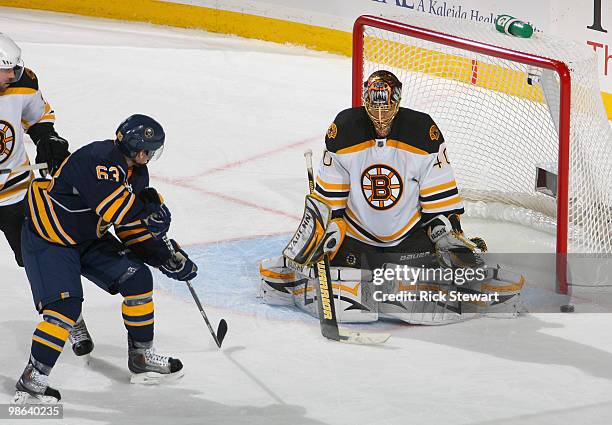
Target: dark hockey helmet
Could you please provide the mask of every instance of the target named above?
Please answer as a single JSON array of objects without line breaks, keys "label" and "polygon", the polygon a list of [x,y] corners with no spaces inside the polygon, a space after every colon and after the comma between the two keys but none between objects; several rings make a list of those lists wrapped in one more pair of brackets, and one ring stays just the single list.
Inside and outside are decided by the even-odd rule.
[{"label": "dark hockey helmet", "polygon": [[394,74],[385,70],[378,70],[371,74],[364,83],[363,90],[363,103],[368,115],[374,124],[375,128],[382,133],[387,132],[400,107],[402,84]]},{"label": "dark hockey helmet", "polygon": [[119,148],[123,154],[131,158],[135,157],[143,149],[151,161],[160,157],[163,150],[165,135],[163,128],[159,123],[149,116],[138,114],[130,116],[121,123],[116,131],[116,140]]}]

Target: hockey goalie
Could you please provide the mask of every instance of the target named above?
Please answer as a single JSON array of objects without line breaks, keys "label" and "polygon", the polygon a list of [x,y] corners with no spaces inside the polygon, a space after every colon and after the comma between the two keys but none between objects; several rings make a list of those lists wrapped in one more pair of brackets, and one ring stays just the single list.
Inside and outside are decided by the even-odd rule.
[{"label": "hockey goalie", "polygon": [[379,69],[364,82],[363,106],[347,109],[339,113],[327,131],[325,141],[326,147],[319,165],[313,193],[306,197],[304,215],[298,229],[280,257],[260,261],[261,296],[266,303],[277,305],[295,305],[317,316],[316,290],[317,280],[312,266],[325,255],[329,255],[335,308],[339,322],[369,322],[388,317],[419,324],[446,324],[494,312],[513,317],[517,314],[524,277],[484,262],[482,254],[488,249],[481,238],[466,238],[459,219],[464,210],[442,132],[428,114],[400,107],[402,84],[393,73]]}]

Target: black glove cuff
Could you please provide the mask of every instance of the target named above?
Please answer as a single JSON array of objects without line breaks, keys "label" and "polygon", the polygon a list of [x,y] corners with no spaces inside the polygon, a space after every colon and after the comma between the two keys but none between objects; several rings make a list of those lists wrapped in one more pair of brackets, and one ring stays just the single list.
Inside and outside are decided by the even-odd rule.
[{"label": "black glove cuff", "polygon": [[27,131],[28,134],[36,146],[40,140],[46,136],[54,135],[52,136],[58,136],[58,133],[55,131],[53,123],[49,122],[42,123],[37,123],[31,126]]}]

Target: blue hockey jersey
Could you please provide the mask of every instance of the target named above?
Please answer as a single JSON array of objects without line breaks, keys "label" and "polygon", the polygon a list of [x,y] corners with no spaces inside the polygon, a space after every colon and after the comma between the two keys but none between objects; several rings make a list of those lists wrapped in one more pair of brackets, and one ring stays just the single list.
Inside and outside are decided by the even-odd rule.
[{"label": "blue hockey jersey", "polygon": [[[155,239],[141,222],[148,214],[145,204],[136,196],[150,183],[147,166],[141,166],[129,168],[123,155],[112,139],[93,142],[79,149],[66,159],[51,180],[35,180],[30,187],[27,198],[27,214],[33,228],[42,238],[51,243],[69,246],[101,238],[113,224],[117,235],[128,247],[148,241],[152,252],[165,251],[165,244],[160,240]],[[165,252],[163,256],[170,256],[169,252]]]}]

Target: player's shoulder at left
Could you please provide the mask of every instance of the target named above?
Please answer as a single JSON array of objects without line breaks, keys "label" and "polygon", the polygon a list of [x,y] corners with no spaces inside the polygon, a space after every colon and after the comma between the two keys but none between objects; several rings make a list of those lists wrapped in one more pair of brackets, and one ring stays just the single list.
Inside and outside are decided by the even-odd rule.
[{"label": "player's shoulder at left", "polygon": [[25,68],[23,73],[21,77],[17,82],[11,83],[9,87],[14,88],[33,89],[31,90],[38,91],[39,89],[38,79],[33,70],[29,69],[30,68]]},{"label": "player's shoulder at left", "polygon": [[85,145],[74,152],[70,157],[69,161],[74,168],[81,169],[89,168],[95,171],[98,166],[107,167],[116,167],[124,173],[127,173],[127,164],[121,153],[115,145],[113,140],[103,140],[101,141],[94,141]]},{"label": "player's shoulder at left", "polygon": [[340,111],[328,129],[325,140],[327,150],[334,153],[365,142],[374,138],[373,129],[372,125],[363,107],[354,107]]},{"label": "player's shoulder at left", "polygon": [[397,115],[389,138],[412,146],[422,151],[429,153],[437,153],[441,144],[444,143],[444,138],[439,128],[429,114],[407,108],[400,108]]}]

